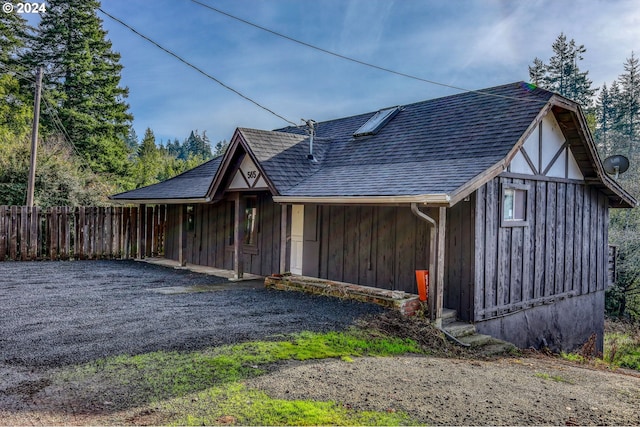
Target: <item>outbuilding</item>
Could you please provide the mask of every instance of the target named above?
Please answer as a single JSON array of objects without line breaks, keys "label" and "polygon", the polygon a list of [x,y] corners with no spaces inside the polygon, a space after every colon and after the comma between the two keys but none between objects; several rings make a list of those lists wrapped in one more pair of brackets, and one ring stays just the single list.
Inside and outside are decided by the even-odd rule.
[{"label": "outbuilding", "polygon": [[166,181],[110,197],[120,203],[168,205],[164,257],[186,263],[230,269],[240,278],[245,272],[261,275],[285,272],[319,278],[416,293],[415,270],[430,270],[429,309],[436,323],[445,307],[456,310],[459,319],[475,324],[477,330],[524,347],[546,347],[570,351],[596,333],[598,348],[602,348],[604,317],[604,294],[609,283],[608,208],[634,208],[636,200],[605,172],[579,104],[529,84],[521,82],[406,105],[390,107],[360,115],[271,131],[237,128],[224,155]]}]

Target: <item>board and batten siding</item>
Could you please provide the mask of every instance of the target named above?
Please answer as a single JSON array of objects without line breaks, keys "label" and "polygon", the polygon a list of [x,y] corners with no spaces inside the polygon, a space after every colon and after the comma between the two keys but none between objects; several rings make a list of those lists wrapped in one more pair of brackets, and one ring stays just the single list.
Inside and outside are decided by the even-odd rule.
[{"label": "board and batten siding", "polygon": [[[480,321],[498,317],[532,307],[551,303],[563,299],[605,290],[608,280],[608,201],[605,195],[593,187],[568,180],[550,180],[520,179],[501,176],[491,180],[476,191],[475,241],[475,264],[474,321]],[[501,198],[501,187],[511,184],[527,185],[526,216],[527,224],[523,226],[501,226],[502,209]]]},{"label": "board and batten siding", "polygon": [[[187,233],[186,263],[200,265],[229,270],[234,270],[234,255],[232,242],[234,217],[230,201],[223,201],[213,204],[193,204],[193,227]],[[254,248],[244,247],[244,272],[265,276],[279,272],[281,209],[279,205],[274,204],[270,196],[265,193],[258,193],[257,198],[257,242]],[[169,205],[167,213],[167,225],[165,249],[165,258],[179,260],[179,215],[182,205]]]},{"label": "board and batten siding", "polygon": [[[408,207],[310,205],[305,207],[305,225],[303,274],[320,278],[413,293],[417,293],[415,269],[428,269],[428,246],[429,238],[428,225],[413,214]],[[428,212],[434,216],[435,209]]]},{"label": "board and batten siding", "polygon": [[474,220],[476,196],[474,192],[468,199],[458,203],[447,210],[446,231],[445,266],[444,307],[456,310],[458,318],[465,321],[473,320],[474,294],[474,287],[475,255],[474,248],[475,224]]}]

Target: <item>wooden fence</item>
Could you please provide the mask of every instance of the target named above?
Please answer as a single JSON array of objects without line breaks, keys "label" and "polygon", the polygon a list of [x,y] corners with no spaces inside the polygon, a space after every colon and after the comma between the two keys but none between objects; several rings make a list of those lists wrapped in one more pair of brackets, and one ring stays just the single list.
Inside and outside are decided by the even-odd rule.
[{"label": "wooden fence", "polygon": [[28,260],[107,259],[118,258],[127,259],[145,256],[157,256],[163,254],[166,217],[166,205],[144,207],[142,216],[139,207],[58,207],[42,208],[36,207],[0,206],[0,260]]}]

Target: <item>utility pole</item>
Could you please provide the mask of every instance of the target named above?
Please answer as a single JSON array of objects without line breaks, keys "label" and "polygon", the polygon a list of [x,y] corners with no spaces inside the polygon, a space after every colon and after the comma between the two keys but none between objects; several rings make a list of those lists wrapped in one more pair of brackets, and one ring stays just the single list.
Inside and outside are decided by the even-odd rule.
[{"label": "utility pole", "polygon": [[33,207],[34,192],[36,167],[37,151],[38,130],[40,110],[41,89],[43,74],[43,67],[39,67],[37,73],[34,106],[34,116],[32,129],[31,150],[31,156],[27,195],[27,207],[29,208]]}]

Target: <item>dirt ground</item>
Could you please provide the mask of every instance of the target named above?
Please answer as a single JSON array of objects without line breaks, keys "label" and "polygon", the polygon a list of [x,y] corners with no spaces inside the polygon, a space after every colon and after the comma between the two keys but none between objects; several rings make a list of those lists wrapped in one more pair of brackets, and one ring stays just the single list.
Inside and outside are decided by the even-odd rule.
[{"label": "dirt ground", "polygon": [[215,278],[140,263],[79,262],[66,263],[0,263],[0,308],[0,425],[120,425],[163,424],[169,415],[135,407],[116,408],[108,401],[97,402],[100,411],[87,411],[89,390],[68,389],[52,382],[50,373],[61,367],[112,355],[160,350],[190,350],[255,339],[268,339],[279,332],[339,330],[351,324],[417,339],[420,344],[434,351],[434,355],[379,358],[354,358],[352,362],[337,360],[283,363],[275,366],[269,374],[245,381],[246,386],[264,390],[273,398],[331,400],[353,409],[406,412],[418,423],[440,425],[640,425],[640,374],[622,370],[613,372],[574,364],[556,358],[530,353],[523,356],[482,359],[458,347],[454,347],[416,321],[392,317],[371,306],[299,294],[264,290],[249,284],[235,287]]},{"label": "dirt ground", "polygon": [[353,409],[385,411],[403,411],[419,422],[431,425],[640,425],[640,377],[579,367],[549,357],[501,358],[493,360],[479,360],[426,357],[393,357],[389,358],[359,358],[350,363],[336,360],[294,365],[247,382],[248,386],[264,390],[273,397],[287,399],[333,400]]}]

